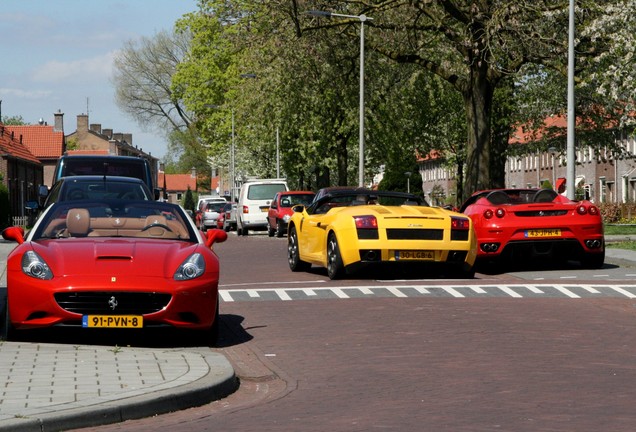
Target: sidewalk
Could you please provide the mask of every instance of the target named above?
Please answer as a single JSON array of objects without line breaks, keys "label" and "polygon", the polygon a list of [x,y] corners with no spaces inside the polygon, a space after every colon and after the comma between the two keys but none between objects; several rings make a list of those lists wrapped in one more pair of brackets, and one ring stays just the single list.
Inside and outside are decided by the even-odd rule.
[{"label": "sidewalk", "polygon": [[[224,397],[237,390],[238,382],[230,362],[222,355],[203,348],[180,349],[115,347],[88,345],[74,345],[1,341],[0,346],[0,431],[15,432],[50,432],[102,425],[174,411],[205,404]],[[4,306],[6,291],[6,256],[16,245],[0,239],[0,305]]]}]

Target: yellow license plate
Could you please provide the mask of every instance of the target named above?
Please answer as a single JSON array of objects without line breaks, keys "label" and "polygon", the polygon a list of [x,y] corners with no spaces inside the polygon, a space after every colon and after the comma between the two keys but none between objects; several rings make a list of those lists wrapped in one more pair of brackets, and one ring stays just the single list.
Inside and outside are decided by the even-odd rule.
[{"label": "yellow license plate", "polygon": [[557,237],[561,237],[561,229],[535,229],[533,230],[526,230],[524,235],[528,238],[536,238]]},{"label": "yellow license plate", "polygon": [[84,315],[82,319],[82,327],[91,328],[143,328],[143,317],[136,315]]},{"label": "yellow license plate", "polygon": [[262,213],[263,212],[267,212],[266,213],[269,211],[269,207],[265,207],[267,208],[261,208]]},{"label": "yellow license plate", "polygon": [[428,261],[435,260],[435,251],[418,250],[412,251],[395,251],[395,260],[411,260]]}]

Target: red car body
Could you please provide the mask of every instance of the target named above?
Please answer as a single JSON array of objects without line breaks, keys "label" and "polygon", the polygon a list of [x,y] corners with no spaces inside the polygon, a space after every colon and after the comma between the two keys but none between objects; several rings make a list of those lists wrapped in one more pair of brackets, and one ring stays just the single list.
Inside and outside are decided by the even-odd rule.
[{"label": "red car body", "polygon": [[[218,330],[218,295],[219,261],[211,246],[226,239],[228,234],[220,230],[209,230],[205,238],[185,212],[177,205],[152,201],[125,203],[116,200],[100,203],[90,201],[56,203],[44,213],[26,237],[18,226],[3,230],[3,238],[20,243],[7,257],[7,337],[18,330],[64,325],[83,327],[139,327],[166,326],[211,332],[209,342],[214,343]],[[72,219],[81,222],[90,216],[84,227],[71,229]],[[106,207],[111,207],[115,213],[101,218]]]},{"label": "red car body", "polygon": [[512,263],[527,262],[531,259],[550,259],[555,261],[578,260],[585,268],[601,268],[604,262],[605,250],[603,224],[599,209],[589,201],[573,201],[551,189],[502,189],[481,191],[474,194],[462,205],[460,211],[470,216],[473,221],[478,242],[478,262],[497,261],[505,259]]},{"label": "red car body", "polygon": [[311,191],[283,191],[275,194],[271,202],[267,217],[268,233],[270,237],[274,236],[281,237],[287,232],[287,226],[293,212],[291,208],[295,205],[300,204],[307,206],[314,200],[315,193]]}]

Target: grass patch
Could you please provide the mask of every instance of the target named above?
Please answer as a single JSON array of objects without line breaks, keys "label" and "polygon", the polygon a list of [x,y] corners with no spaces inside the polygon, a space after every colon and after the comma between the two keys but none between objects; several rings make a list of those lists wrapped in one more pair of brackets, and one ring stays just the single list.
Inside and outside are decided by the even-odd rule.
[{"label": "grass patch", "polygon": [[636,225],[623,225],[606,224],[604,227],[604,235],[636,235]]},{"label": "grass patch", "polygon": [[636,241],[623,241],[621,242],[614,242],[606,243],[606,248],[616,248],[623,249],[632,250],[636,251]]}]

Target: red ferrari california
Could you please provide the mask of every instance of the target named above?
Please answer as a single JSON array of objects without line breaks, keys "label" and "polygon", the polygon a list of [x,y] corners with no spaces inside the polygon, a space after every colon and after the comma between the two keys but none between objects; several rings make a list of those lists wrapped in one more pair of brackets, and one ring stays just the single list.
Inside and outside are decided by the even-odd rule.
[{"label": "red ferrari california", "polygon": [[21,330],[63,325],[90,328],[141,328],[164,326],[202,331],[206,343],[214,344],[218,335],[218,295],[219,259],[212,249],[213,243],[226,241],[228,235],[222,230],[209,230],[205,238],[180,206],[156,201],[85,200],[59,202],[46,209],[26,236],[21,227],[9,227],[2,232],[4,238],[19,244],[7,257],[7,297],[5,319],[6,339]]},{"label": "red ferrari california", "polygon": [[600,268],[604,265],[605,250],[603,224],[599,209],[589,201],[573,201],[551,189],[502,189],[481,191],[474,194],[463,204],[460,211],[470,216],[473,221],[478,242],[477,260],[482,263],[503,261],[509,263],[527,263],[533,260],[553,260],[545,262],[563,262],[569,260],[577,260],[586,268]]}]

